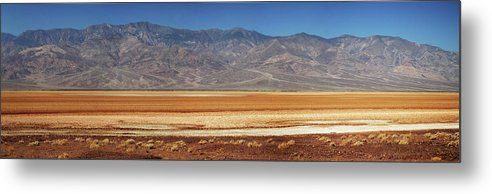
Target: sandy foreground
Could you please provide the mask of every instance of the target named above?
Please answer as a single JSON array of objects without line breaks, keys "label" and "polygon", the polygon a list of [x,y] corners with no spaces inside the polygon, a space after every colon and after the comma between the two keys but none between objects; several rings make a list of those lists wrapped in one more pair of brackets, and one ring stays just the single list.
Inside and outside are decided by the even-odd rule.
[{"label": "sandy foreground", "polygon": [[39,92],[7,92],[2,93],[1,138],[2,158],[116,159],[160,159],[183,160],[290,160],[313,161],[415,161],[420,162],[459,161],[459,93],[431,92],[423,93],[411,92],[303,92],[127,92],[87,91]]}]

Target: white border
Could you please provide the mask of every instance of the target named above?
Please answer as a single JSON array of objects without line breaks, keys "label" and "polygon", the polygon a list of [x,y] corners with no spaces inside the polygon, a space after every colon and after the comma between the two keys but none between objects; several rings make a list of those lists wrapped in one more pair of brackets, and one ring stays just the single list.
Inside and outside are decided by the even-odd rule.
[{"label": "white border", "polygon": [[[492,4],[490,0],[462,0],[462,157],[462,163],[456,164],[342,163],[244,162],[185,162],[143,161],[61,161],[39,160],[0,160],[0,193],[85,193],[173,193],[177,192],[210,193],[297,193],[400,193],[492,193],[492,126],[490,122],[492,106],[492,93],[490,84],[492,84],[492,61],[490,56],[492,41],[491,10]],[[60,0],[47,0],[51,2],[65,2]],[[11,0],[1,2],[22,2]],[[31,0],[27,2],[46,2]]]}]

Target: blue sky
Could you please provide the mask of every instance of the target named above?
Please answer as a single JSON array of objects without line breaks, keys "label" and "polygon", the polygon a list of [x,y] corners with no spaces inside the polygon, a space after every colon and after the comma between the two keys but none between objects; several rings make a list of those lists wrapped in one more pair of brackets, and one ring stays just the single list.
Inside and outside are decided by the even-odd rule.
[{"label": "blue sky", "polygon": [[104,23],[113,24],[124,24],[132,22],[147,21],[157,24],[180,28],[192,29],[196,30],[214,28],[228,29],[236,27],[241,27],[269,35],[276,36],[288,35],[303,32],[329,38],[347,34],[358,36],[384,35],[397,36],[416,42],[438,46],[446,50],[459,51],[459,14],[460,6],[459,1],[429,2],[410,1],[408,2],[313,2],[269,3],[265,2],[249,3],[182,3],[96,4],[2,4],[1,11],[1,31],[17,35],[26,30],[61,28],[72,28],[81,29],[91,25]]}]

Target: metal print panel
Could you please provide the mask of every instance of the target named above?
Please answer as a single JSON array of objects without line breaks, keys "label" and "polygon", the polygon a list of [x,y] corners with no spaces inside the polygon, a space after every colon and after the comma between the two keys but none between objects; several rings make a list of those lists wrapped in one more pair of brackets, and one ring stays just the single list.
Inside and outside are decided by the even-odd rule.
[{"label": "metal print panel", "polygon": [[56,159],[120,159],[330,161],[439,162],[460,162],[460,1],[409,1],[405,2],[285,2],[153,3],[53,4],[1,4],[1,158]]}]

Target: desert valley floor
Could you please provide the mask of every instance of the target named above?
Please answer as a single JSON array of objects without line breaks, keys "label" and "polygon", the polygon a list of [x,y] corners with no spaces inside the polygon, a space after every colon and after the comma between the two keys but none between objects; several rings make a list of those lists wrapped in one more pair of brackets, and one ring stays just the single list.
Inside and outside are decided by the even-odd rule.
[{"label": "desert valley floor", "polygon": [[459,93],[453,92],[171,92],[79,91],[1,91],[1,158],[109,159],[155,159],[178,160],[290,160],[313,161],[398,161],[421,162],[460,162]]}]

